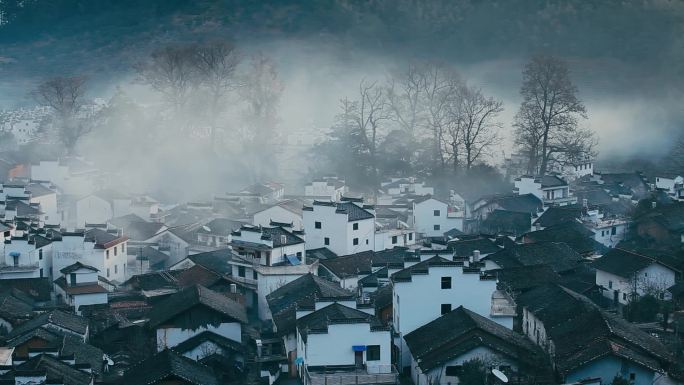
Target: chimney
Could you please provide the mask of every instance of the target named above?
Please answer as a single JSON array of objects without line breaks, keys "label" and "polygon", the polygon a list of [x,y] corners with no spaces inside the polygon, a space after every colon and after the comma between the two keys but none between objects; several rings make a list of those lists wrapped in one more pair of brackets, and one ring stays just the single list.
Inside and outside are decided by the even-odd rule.
[{"label": "chimney", "polygon": [[287,243],[287,236],[285,235],[281,235],[280,238],[280,242],[283,244]]},{"label": "chimney", "polygon": [[585,208],[589,207],[588,206],[588,201],[585,197],[583,200],[582,198],[582,206]]},{"label": "chimney", "polygon": [[473,253],[473,262],[475,263],[479,262],[480,258],[480,251],[478,250],[474,250]]},{"label": "chimney", "polygon": [[657,205],[657,202],[656,201],[652,201],[651,204],[652,209],[655,209]]}]

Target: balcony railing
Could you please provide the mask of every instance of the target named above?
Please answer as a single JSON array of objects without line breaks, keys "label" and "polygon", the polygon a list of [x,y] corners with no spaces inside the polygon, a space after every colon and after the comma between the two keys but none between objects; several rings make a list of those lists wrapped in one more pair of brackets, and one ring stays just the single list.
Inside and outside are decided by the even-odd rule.
[{"label": "balcony railing", "polygon": [[312,385],[327,385],[366,384],[395,384],[398,380],[398,373],[393,365],[378,365],[374,366],[347,369],[342,369],[334,367],[314,370],[310,371],[306,368],[306,375],[308,378],[308,383]]}]

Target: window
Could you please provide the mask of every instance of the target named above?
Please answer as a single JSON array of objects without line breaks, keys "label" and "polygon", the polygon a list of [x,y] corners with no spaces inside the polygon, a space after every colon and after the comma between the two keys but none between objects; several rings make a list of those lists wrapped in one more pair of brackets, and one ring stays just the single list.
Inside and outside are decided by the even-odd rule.
[{"label": "window", "polygon": [[452,285],[452,278],[450,277],[441,277],[441,289],[451,289]]},{"label": "window", "polygon": [[434,225],[433,228],[435,230],[440,230],[440,225],[436,224],[438,225]]},{"label": "window", "polygon": [[109,258],[109,250],[107,250],[105,251],[106,257],[108,260]]},{"label": "window", "polygon": [[631,381],[635,381],[636,377],[636,374],[634,373],[630,373],[629,376],[629,380]]},{"label": "window", "polygon": [[441,304],[441,313],[442,315],[446,314],[450,312],[452,308],[452,305],[450,304]]},{"label": "window", "polygon": [[253,279],[256,280],[258,279],[258,276],[256,271],[253,271]]},{"label": "window", "polygon": [[623,293],[623,300],[626,301],[627,299],[627,293]]},{"label": "window", "polygon": [[445,375],[447,376],[454,377],[458,376],[463,373],[462,372],[462,368],[463,369],[462,365],[457,365],[453,366],[447,366],[445,370]]},{"label": "window", "polygon": [[43,258],[43,249],[39,249],[39,260],[42,260]]},{"label": "window", "polygon": [[330,245],[330,238],[326,237],[324,239],[324,245]]},{"label": "window", "polygon": [[114,273],[117,274],[118,272],[118,265],[114,265]]},{"label": "window", "polygon": [[40,277],[43,278],[44,276],[44,269],[42,268],[40,268]]},{"label": "window", "polygon": [[440,216],[440,210],[434,210],[433,212],[433,216]]},{"label": "window", "polygon": [[398,239],[397,236],[392,236],[392,244],[396,244]]},{"label": "window", "polygon": [[408,235],[408,239],[411,240],[413,240],[413,233],[409,233]]},{"label": "window", "polygon": [[238,276],[241,277],[245,277],[246,275],[245,271],[245,267],[243,266],[238,266]]},{"label": "window", "polygon": [[359,239],[357,238],[353,238],[353,245],[358,245],[359,243]]},{"label": "window", "polygon": [[367,245],[369,244],[369,240],[367,238],[365,241],[366,246]]},{"label": "window", "polygon": [[109,279],[110,276],[110,270],[108,267],[106,270],[106,274]]},{"label": "window", "polygon": [[608,283],[608,288],[611,289],[612,289],[613,285],[613,283],[614,282],[610,281]]},{"label": "window", "polygon": [[114,256],[117,256],[118,247],[116,245],[114,248]]},{"label": "window", "polygon": [[368,345],[366,348],[366,361],[379,361],[380,359],[380,345]]},{"label": "window", "polygon": [[359,228],[359,224],[357,223],[353,223],[353,230],[358,230]]},{"label": "window", "polygon": [[315,228],[317,229],[321,229],[322,227],[322,223],[318,221],[315,221]]},{"label": "window", "polygon": [[617,231],[615,226],[613,226],[611,230],[611,235],[616,235],[616,231]]}]

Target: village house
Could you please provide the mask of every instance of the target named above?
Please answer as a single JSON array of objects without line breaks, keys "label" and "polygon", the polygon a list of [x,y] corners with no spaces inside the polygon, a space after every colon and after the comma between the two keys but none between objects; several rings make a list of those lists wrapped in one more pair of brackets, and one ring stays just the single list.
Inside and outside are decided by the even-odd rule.
[{"label": "village house", "polygon": [[515,185],[514,192],[519,195],[532,194],[543,201],[545,206],[557,205],[561,206],[576,203],[578,199],[571,194],[568,183],[561,178],[555,175],[545,175],[540,177],[526,176],[522,176],[515,179],[514,184]]},{"label": "village house", "polygon": [[651,201],[651,208],[637,215],[635,219],[636,234],[646,241],[656,246],[672,247],[677,248],[684,245],[684,202],[677,202],[669,204],[658,204]]},{"label": "village house", "polygon": [[346,255],[358,252],[375,249],[375,217],[374,208],[363,204],[362,199],[342,198],[341,202],[334,202],[314,201],[311,206],[304,207],[303,211],[304,229],[307,238],[306,249],[314,249],[324,247],[338,255]]},{"label": "village house", "polygon": [[3,243],[3,258],[0,262],[0,280],[5,279],[40,278],[53,276],[51,271],[52,265],[52,249],[51,240],[43,235],[31,234],[27,231],[20,230],[20,231],[15,230],[16,235],[5,239]]},{"label": "village house", "polygon": [[467,259],[449,260],[439,256],[435,256],[401,270],[391,275],[391,283],[393,290],[393,327],[396,334],[395,345],[397,347],[402,371],[410,371],[411,357],[403,337],[411,332],[460,306],[464,306],[479,314],[512,329],[515,312],[514,302],[497,291],[497,277],[484,273],[484,265],[480,261]]},{"label": "village house", "polygon": [[545,368],[541,364],[541,351],[523,336],[506,327],[463,307],[463,305],[418,328],[404,336],[411,360],[411,377],[414,384],[425,384],[446,385],[460,382],[458,376],[463,374],[463,365],[472,360],[479,359],[485,363],[487,371],[498,369],[510,379],[516,378],[523,379],[523,375],[543,373]]},{"label": "village house", "polygon": [[555,370],[560,380],[569,383],[591,382],[596,383],[611,383],[616,376],[638,385],[649,385],[661,380],[668,381],[665,374],[673,359],[670,353],[657,339],[617,316],[601,310],[587,298],[566,288],[555,285],[545,285],[532,290],[518,297],[521,310],[523,332],[531,340],[550,353]]},{"label": "village house", "polygon": [[332,258],[319,261],[319,275],[340,283],[341,287],[350,290],[356,290],[359,286],[359,281],[374,273],[384,268],[389,270],[384,272],[385,275],[394,273],[404,268],[406,260],[412,257],[413,253],[409,252],[407,248],[401,247],[384,250],[376,252],[372,251],[365,251],[349,255],[339,256]]},{"label": "village house", "polygon": [[304,186],[304,197],[322,200],[329,200],[335,202],[340,200],[349,191],[344,180],[333,176],[330,176],[316,179]]},{"label": "village house", "polygon": [[473,202],[471,210],[471,218],[481,220],[485,220],[490,213],[496,210],[504,210],[508,211],[529,213],[532,218],[535,218],[544,211],[542,200],[533,194],[531,194],[485,196],[478,199]]},{"label": "village house", "polygon": [[667,174],[659,173],[655,178],[655,188],[666,191],[669,195],[674,196],[676,195],[677,189],[681,188],[684,184],[684,178],[682,175],[672,174]]},{"label": "village house", "polygon": [[205,331],[209,331],[218,335],[242,343],[242,325],[248,323],[245,307],[221,294],[199,285],[186,288],[181,291],[170,296],[155,305],[149,315],[150,320],[148,326],[154,332],[155,336],[157,351],[172,348]]},{"label": "village house", "polygon": [[42,160],[36,164],[32,164],[30,168],[30,178],[33,180],[46,181],[50,181],[56,185],[63,194],[78,195],[87,195],[95,191],[99,183],[98,179],[100,172],[91,164],[79,158],[72,157],[56,160]]},{"label": "village house", "polygon": [[536,243],[516,244],[481,258],[485,265],[486,270],[505,269],[505,268],[538,265],[548,265],[558,274],[568,273],[578,268],[582,260],[582,256],[564,243],[554,242],[540,242]]},{"label": "village house", "polygon": [[414,195],[419,196],[430,195],[434,195],[434,188],[432,187],[425,186],[425,182],[419,181],[412,177],[408,178],[392,178],[388,181],[381,183],[381,190],[386,194],[394,197],[402,195]]},{"label": "village house", "polygon": [[373,315],[340,303],[331,303],[309,310],[297,311],[297,349],[298,371],[304,385],[322,385],[332,383],[376,384],[393,384],[397,383],[398,373],[391,362],[391,329],[385,326]]},{"label": "village house", "polygon": [[670,298],[667,289],[674,285],[677,277],[681,275],[680,271],[669,264],[662,257],[655,255],[648,255],[620,248],[614,248],[592,263],[592,267],[596,269],[596,284],[602,288],[604,296],[624,305],[637,298],[646,294],[651,294],[661,299]]},{"label": "village house", "polygon": [[302,209],[304,205],[303,201],[295,199],[290,199],[279,202],[255,212],[252,219],[252,224],[256,226],[270,226],[272,222],[291,224],[292,229],[297,230],[303,230],[303,213]]},{"label": "village house", "polygon": [[60,298],[68,305],[74,308],[75,314],[81,314],[79,308],[83,305],[104,304],[108,303],[108,290],[105,286],[112,286],[109,282],[98,275],[99,269],[77,262],[72,265],[66,267],[60,270],[62,276],[55,280],[55,292],[58,298]]},{"label": "village house", "polygon": [[315,309],[318,300],[318,306],[322,305],[323,300],[333,303],[337,302],[354,307],[356,302],[354,293],[341,288],[339,284],[313,274],[306,274],[278,288],[267,296],[267,300],[272,321],[276,335],[282,339],[290,373],[295,375],[297,367],[298,350],[296,324],[298,311],[306,309]]},{"label": "village house", "polygon": [[416,232],[423,237],[442,237],[444,233],[452,229],[463,230],[463,218],[460,211],[455,211],[447,202],[437,199],[430,195],[426,195],[415,199],[412,203],[412,222]]}]

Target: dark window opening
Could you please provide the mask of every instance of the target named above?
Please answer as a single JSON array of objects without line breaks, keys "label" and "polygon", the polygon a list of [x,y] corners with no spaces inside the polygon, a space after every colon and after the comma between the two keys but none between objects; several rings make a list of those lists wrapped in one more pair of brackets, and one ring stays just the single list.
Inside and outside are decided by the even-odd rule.
[{"label": "dark window opening", "polygon": [[450,304],[441,304],[441,313],[442,315],[446,314],[450,312],[452,308],[452,305]]},{"label": "dark window opening", "polygon": [[379,361],[380,359],[380,346],[378,345],[369,345],[368,347],[367,345],[366,356],[366,360],[369,361]]},{"label": "dark window opening", "polygon": [[450,277],[441,277],[441,288],[444,289],[451,289],[452,285],[452,278]]}]

